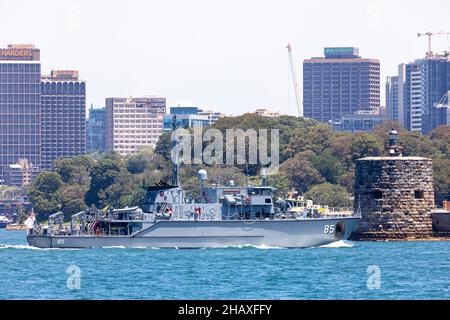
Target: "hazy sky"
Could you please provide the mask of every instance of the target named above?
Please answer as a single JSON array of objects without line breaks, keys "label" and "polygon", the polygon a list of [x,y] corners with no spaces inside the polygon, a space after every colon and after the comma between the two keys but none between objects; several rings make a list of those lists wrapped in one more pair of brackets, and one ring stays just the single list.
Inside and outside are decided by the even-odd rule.
[{"label": "hazy sky", "polygon": [[[450,0],[404,1],[393,0],[385,1],[320,1],[267,1],[257,0],[195,1],[191,0],[179,1],[122,1],[58,1],[42,0],[36,1],[0,0],[0,48],[10,43],[33,43],[41,49],[41,59],[44,74],[53,69],[78,69],[83,79],[87,81],[87,102],[102,107],[106,96],[159,95],[167,97],[168,107],[180,101],[188,101],[200,106],[227,113],[235,114],[263,107],[291,114],[296,112],[286,46],[291,41],[301,88],[302,59],[323,55],[323,46],[358,46],[361,56],[380,59],[382,74],[381,88],[384,106],[384,81],[386,76],[396,74],[398,64],[424,56],[427,46],[427,38],[417,38],[417,32],[450,30]],[[447,36],[437,36],[432,39],[435,51],[442,51],[448,48]]]}]

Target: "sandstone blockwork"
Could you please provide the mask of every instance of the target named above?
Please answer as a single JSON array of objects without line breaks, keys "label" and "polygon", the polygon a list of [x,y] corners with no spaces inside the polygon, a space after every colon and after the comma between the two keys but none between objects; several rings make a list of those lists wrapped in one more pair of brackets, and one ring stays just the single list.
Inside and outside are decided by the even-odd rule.
[{"label": "sandstone blockwork", "polygon": [[356,163],[355,196],[355,211],[360,210],[362,219],[351,238],[355,240],[391,240],[424,239],[432,237],[432,220],[431,213],[434,207],[433,172],[431,159],[418,157],[403,157],[372,157],[359,159]]}]

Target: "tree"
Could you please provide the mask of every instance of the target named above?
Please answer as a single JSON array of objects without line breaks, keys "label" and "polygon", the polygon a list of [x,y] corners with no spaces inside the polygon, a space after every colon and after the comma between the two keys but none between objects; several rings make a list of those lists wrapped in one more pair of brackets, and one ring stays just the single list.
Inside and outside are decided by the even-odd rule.
[{"label": "tree", "polygon": [[353,137],[349,150],[351,155],[352,161],[354,161],[360,158],[372,156],[380,156],[383,152],[383,145],[379,139],[375,135],[367,133],[356,133]]},{"label": "tree", "polygon": [[57,212],[61,207],[58,190],[63,186],[63,182],[61,178],[58,173],[52,172],[42,172],[37,178],[35,183],[28,189],[28,193],[30,197],[33,207],[37,213],[37,218],[40,220],[45,219],[49,215]]},{"label": "tree", "polygon": [[332,154],[329,150],[327,150],[319,154],[314,154],[307,158],[311,163],[315,169],[317,169],[320,174],[326,179],[326,181],[334,184],[338,182],[339,177],[344,173],[344,168],[338,159],[334,156]]},{"label": "tree", "polygon": [[155,148],[155,154],[160,156],[164,158],[167,161],[171,161],[171,132],[163,132],[161,136],[159,138]]},{"label": "tree", "polygon": [[305,192],[313,185],[321,183],[325,181],[325,180],[318,171],[312,166],[310,162],[302,158],[301,155],[296,155],[296,156],[284,162],[280,167],[280,171],[290,177],[291,185],[290,187],[295,189],[300,192]]},{"label": "tree", "polygon": [[70,217],[71,215],[83,210],[87,207],[84,201],[84,197],[86,192],[86,188],[77,184],[72,185],[66,184],[58,190],[58,198],[61,203],[61,211],[63,211],[66,217]]},{"label": "tree", "polygon": [[426,136],[421,135],[419,132],[411,132],[405,131],[399,134],[399,143],[403,148],[403,156],[418,156],[431,157],[437,153],[437,149],[433,145],[432,141]]},{"label": "tree", "polygon": [[285,173],[279,171],[278,173],[273,175],[269,176],[269,181],[270,185],[274,187],[276,189],[275,194],[280,197],[286,197],[291,189],[291,182],[289,176]]},{"label": "tree", "polygon": [[[116,207],[122,207],[129,206],[140,205],[139,201],[139,197],[134,194],[144,195],[139,191],[144,190],[139,187],[143,185],[139,181],[139,176],[131,174],[127,170],[123,169],[114,177],[114,182],[110,185],[104,190],[105,194],[105,199],[100,202],[102,206],[109,205]],[[138,199],[136,204],[136,198]]]},{"label": "tree", "polygon": [[306,127],[295,128],[287,146],[282,149],[282,156],[287,158],[306,151],[310,151],[317,154],[323,151],[331,146],[331,138],[333,134],[332,129],[328,125],[324,124],[317,124]]},{"label": "tree", "polygon": [[450,125],[446,125],[448,126],[439,126],[432,131],[429,135],[429,136],[435,147],[445,158],[450,159]]},{"label": "tree", "polygon": [[89,173],[95,162],[90,157],[86,156],[77,156],[79,157],[67,158],[61,158],[56,160],[55,165],[55,172],[59,174],[61,178],[64,183],[76,183],[80,185],[89,186]]},{"label": "tree", "polygon": [[89,206],[94,205],[98,207],[105,204],[106,196],[105,192],[107,188],[111,186],[116,180],[120,173],[122,168],[121,166],[122,162],[117,162],[110,158],[104,158],[96,163],[93,167],[90,173],[91,180],[89,189],[86,195],[86,202]]},{"label": "tree", "polygon": [[441,205],[443,200],[450,200],[450,159],[433,159],[433,177],[434,183],[435,201],[437,205]]},{"label": "tree", "polygon": [[152,158],[143,154],[136,154],[138,155],[133,155],[128,157],[126,161],[126,166],[128,171],[133,174],[137,174],[142,173],[147,169],[151,167],[151,162]]},{"label": "tree", "polygon": [[350,196],[343,187],[329,183],[324,183],[312,187],[306,194],[306,198],[313,200],[314,204],[327,205],[333,207],[352,207],[352,202]]}]

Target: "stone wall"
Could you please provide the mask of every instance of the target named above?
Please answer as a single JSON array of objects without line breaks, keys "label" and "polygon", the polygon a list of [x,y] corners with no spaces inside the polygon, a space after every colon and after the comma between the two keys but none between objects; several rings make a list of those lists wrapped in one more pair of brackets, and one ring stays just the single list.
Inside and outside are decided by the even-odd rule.
[{"label": "stone wall", "polygon": [[351,238],[355,240],[424,239],[432,236],[432,223],[431,212],[434,207],[433,172],[431,159],[418,157],[369,157],[356,160],[355,199],[355,210],[360,210],[362,218]]}]

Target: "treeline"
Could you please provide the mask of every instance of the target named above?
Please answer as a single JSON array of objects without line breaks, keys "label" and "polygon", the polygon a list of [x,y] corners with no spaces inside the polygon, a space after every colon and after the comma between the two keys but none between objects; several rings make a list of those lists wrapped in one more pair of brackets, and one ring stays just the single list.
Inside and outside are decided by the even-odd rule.
[{"label": "treeline", "polygon": [[[265,118],[250,113],[237,117],[223,118],[210,127],[222,131],[225,135],[226,129],[278,129],[280,134],[279,140],[280,160],[279,172],[269,177],[269,183],[278,189],[278,195],[285,196],[290,190],[294,189],[316,202],[333,206],[352,206],[355,160],[362,157],[384,155],[389,129],[394,128],[399,131],[399,142],[403,147],[403,155],[408,156],[421,156],[433,158],[435,196],[437,205],[450,196],[450,126],[439,127],[426,136],[402,130],[396,122],[385,122],[375,128],[372,133],[354,133],[334,132],[329,126],[310,119],[300,119],[296,117],[284,116],[277,118]],[[59,210],[69,215],[90,206],[101,208],[108,205],[118,207],[138,205],[144,193],[143,184],[149,185],[161,180],[170,181],[172,167],[170,133],[163,133],[154,151],[150,149],[143,149],[139,154],[123,158],[116,155],[100,155],[96,154],[57,160],[55,171],[40,174],[28,191],[36,211],[44,217]],[[199,182],[195,173],[201,168],[206,168],[208,172],[209,183],[224,183],[231,178],[238,184],[259,183],[260,165],[236,165],[232,166],[220,165],[182,165],[180,169],[180,179],[183,186],[195,196],[199,194]]]}]

